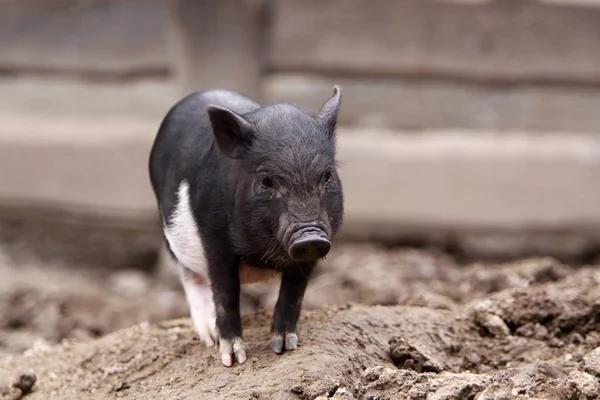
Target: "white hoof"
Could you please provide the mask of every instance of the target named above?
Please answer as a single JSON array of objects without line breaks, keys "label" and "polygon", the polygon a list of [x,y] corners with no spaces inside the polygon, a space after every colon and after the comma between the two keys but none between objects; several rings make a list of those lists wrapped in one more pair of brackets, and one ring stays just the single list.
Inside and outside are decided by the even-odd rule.
[{"label": "white hoof", "polygon": [[247,359],[247,357],[244,344],[242,339],[238,337],[230,340],[221,339],[219,343],[219,349],[221,356],[221,360],[224,366],[229,367],[233,365],[233,359],[237,360],[242,365]]}]

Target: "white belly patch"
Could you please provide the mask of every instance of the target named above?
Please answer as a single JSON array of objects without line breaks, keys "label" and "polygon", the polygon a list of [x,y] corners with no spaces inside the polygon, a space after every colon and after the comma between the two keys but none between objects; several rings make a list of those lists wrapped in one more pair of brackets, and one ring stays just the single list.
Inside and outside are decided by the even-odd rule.
[{"label": "white belly patch", "polygon": [[179,261],[184,266],[197,273],[207,276],[207,262],[202,241],[200,237],[197,225],[194,219],[190,205],[189,194],[189,185],[185,180],[181,182],[178,191],[178,199],[176,207],[170,218],[163,227],[164,234],[169,244],[171,250]]}]

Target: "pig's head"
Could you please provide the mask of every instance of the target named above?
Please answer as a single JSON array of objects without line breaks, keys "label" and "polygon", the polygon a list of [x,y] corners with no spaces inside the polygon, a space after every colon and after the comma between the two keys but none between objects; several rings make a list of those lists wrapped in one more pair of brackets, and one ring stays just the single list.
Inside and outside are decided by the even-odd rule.
[{"label": "pig's head", "polygon": [[325,257],[330,250],[331,242],[341,226],[343,215],[343,198],[342,185],[337,171],[335,137],[335,130],[341,97],[340,89],[336,85],[333,95],[316,115],[290,104],[275,104],[262,107],[248,114],[240,115],[226,108],[210,105],[208,110],[216,143],[223,154],[233,160],[233,181],[235,197],[232,215],[232,236],[237,249],[248,254],[260,254],[264,262],[281,267],[296,263],[309,262]]}]

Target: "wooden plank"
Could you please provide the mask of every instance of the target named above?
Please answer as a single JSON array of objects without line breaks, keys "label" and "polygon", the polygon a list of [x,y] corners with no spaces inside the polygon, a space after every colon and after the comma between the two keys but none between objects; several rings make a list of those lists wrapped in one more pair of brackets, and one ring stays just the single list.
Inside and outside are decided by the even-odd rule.
[{"label": "wooden plank", "polygon": [[[394,232],[401,232],[407,228],[424,231],[443,229],[576,229],[582,227],[600,228],[600,179],[600,142],[596,134],[565,132],[541,135],[534,133],[474,131],[430,131],[417,134],[410,131],[391,131],[340,127],[338,139],[342,178],[344,182],[348,226],[372,222],[372,232],[387,226]],[[100,124],[92,117],[76,122],[55,117],[33,123],[28,120],[6,124],[22,132],[29,129],[38,136],[3,133],[0,137],[0,203],[61,205],[68,210],[88,210],[98,215],[145,216],[154,219],[156,206],[148,178],[147,162],[155,124],[144,121],[105,120]],[[63,127],[59,135],[56,127]]]},{"label": "wooden plank", "polygon": [[19,116],[7,116],[3,118],[4,129],[0,139],[0,202],[25,206],[45,205],[100,216],[144,218],[155,214],[156,206],[148,175],[148,158],[158,123],[145,120],[131,120],[120,118],[92,118],[55,117],[23,118]]},{"label": "wooden plank", "polygon": [[202,89],[223,88],[239,91],[256,98],[260,98],[261,50],[261,39],[263,0],[175,0],[172,8],[171,53],[175,60],[176,76],[184,93]]},{"label": "wooden plank", "polygon": [[600,227],[600,182],[597,178],[600,173],[600,142],[596,134],[561,133],[540,135],[523,132],[465,131],[438,130],[420,133],[346,128],[341,130],[338,141],[347,212],[350,220],[378,222],[382,225],[423,227],[447,229],[520,229],[537,228],[560,229],[571,227]]},{"label": "wooden plank", "polygon": [[92,2],[71,1],[22,3],[3,7],[0,14],[0,70],[19,72],[30,71],[125,75],[167,74],[170,67],[166,52],[165,36],[168,11],[166,2],[159,0],[138,2],[128,2],[114,1]]},{"label": "wooden plank", "polygon": [[574,131],[597,132],[600,125],[600,87],[536,85],[492,85],[469,82],[450,82],[443,80],[424,80],[383,78],[379,79],[369,78],[355,79],[332,76],[313,76],[283,73],[270,75],[265,81],[264,92],[266,101],[290,101],[316,111],[329,95],[334,84],[340,84],[344,92],[344,103],[340,115],[340,123],[348,125],[405,129],[443,129],[447,128],[552,131]]},{"label": "wooden plank", "polygon": [[303,70],[371,74],[426,76],[430,75],[490,81],[547,81],[600,83],[600,8],[569,4],[553,4],[527,0],[503,0],[468,2],[459,1],[407,0],[279,0],[274,3],[269,59],[271,67],[277,70]]},{"label": "wooden plank", "polygon": [[[5,115],[20,116],[35,121],[37,116],[72,116],[75,123],[80,117],[91,116],[98,117],[102,115],[112,118],[147,118],[156,120],[156,127],[148,134],[153,134],[170,107],[181,98],[170,79],[143,79],[126,81],[109,81],[95,82],[84,79],[72,79],[72,77],[40,76],[31,76],[23,75],[19,77],[0,77],[0,121]],[[1,127],[6,129],[4,120]],[[25,131],[18,134],[27,134]]]}]

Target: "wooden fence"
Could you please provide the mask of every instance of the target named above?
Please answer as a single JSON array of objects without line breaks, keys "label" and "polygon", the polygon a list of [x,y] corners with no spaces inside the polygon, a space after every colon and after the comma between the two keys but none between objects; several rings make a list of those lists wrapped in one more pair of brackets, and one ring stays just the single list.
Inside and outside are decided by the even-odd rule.
[{"label": "wooden fence", "polygon": [[[0,3],[0,72],[7,74],[40,74],[126,82],[142,78],[163,80],[179,87],[181,94],[200,88],[228,87],[268,101],[292,101],[314,110],[331,94],[333,83],[343,86],[340,138],[341,156],[346,163],[344,179],[348,194],[348,236],[363,237],[425,233],[499,231],[551,231],[559,235],[577,231],[597,245],[600,235],[600,9],[595,2],[512,0],[251,0],[53,1],[6,1]],[[154,205],[147,182],[144,159],[154,132],[144,121],[134,127],[114,127],[125,147],[116,142],[97,147],[78,143],[77,134],[67,134],[50,145],[3,138],[0,201],[6,204],[26,201],[86,208],[152,213]],[[65,171],[87,159],[90,176],[111,176],[99,186],[82,177],[65,180]],[[21,159],[46,156],[45,168],[22,169]],[[130,156],[140,163],[126,174],[117,173]],[[103,165],[98,159],[112,159],[112,165]],[[18,129],[45,129],[38,124]],[[77,147],[77,156],[64,150]]]},{"label": "wooden fence", "polygon": [[184,89],[226,86],[262,97],[266,101],[286,99],[314,108],[330,90],[332,80],[341,83],[347,93],[341,121],[346,124],[406,129],[450,128],[572,131],[596,131],[600,123],[600,7],[563,0],[557,3],[526,0],[453,1],[375,0],[276,0],[102,1],[87,2],[62,0],[45,2],[21,1],[0,6],[0,71],[22,73],[29,71],[85,75],[112,79],[146,76],[176,76]]}]

